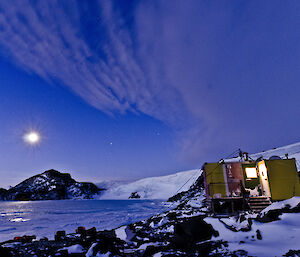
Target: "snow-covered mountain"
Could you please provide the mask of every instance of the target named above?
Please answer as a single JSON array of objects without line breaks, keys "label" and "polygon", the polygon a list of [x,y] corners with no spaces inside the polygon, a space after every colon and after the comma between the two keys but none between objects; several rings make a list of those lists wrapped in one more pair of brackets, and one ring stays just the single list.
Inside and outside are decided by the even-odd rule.
[{"label": "snow-covered mountain", "polygon": [[201,173],[201,170],[190,170],[176,173],[171,175],[156,177],[145,178],[137,181],[126,184],[122,184],[118,186],[109,188],[102,195],[101,193],[100,199],[128,199],[131,195],[133,198],[150,199],[167,199],[177,193],[188,190],[194,183]]},{"label": "snow-covered mountain", "polygon": [[95,195],[99,194],[103,189],[99,189],[97,186],[92,183],[84,182],[77,182],[67,173],[61,173],[55,170],[48,170],[43,173],[29,178],[14,187],[13,187],[8,190],[2,189],[1,196],[2,200],[50,200],[73,199],[77,198],[82,199],[91,199]]},{"label": "snow-covered mountain", "polygon": [[[295,158],[298,170],[300,170],[300,142],[299,142],[297,143],[296,143],[280,147],[271,149],[272,150],[268,150],[257,153],[252,154],[248,155],[254,160],[255,160],[261,157],[265,159],[268,159],[273,156],[278,156],[282,158],[285,158],[286,153],[288,156],[288,158]],[[240,158],[238,157],[234,158],[225,160],[226,161],[235,161]]]}]

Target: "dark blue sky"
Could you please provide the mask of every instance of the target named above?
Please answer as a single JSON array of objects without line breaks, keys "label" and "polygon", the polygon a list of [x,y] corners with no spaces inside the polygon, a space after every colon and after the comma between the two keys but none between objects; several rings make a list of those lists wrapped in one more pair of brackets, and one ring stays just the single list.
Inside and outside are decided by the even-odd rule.
[{"label": "dark blue sky", "polygon": [[[240,147],[246,151],[253,152],[299,141],[300,105],[300,1],[69,1],[41,1],[19,0],[12,5],[9,1],[0,1],[0,186],[14,185],[23,179],[47,169],[52,168],[71,173],[76,179],[94,181],[105,179],[129,179],[168,174],[185,169],[200,167],[204,161],[215,161]],[[41,143],[34,147],[24,144],[22,136],[31,129],[39,131],[42,137]]]}]

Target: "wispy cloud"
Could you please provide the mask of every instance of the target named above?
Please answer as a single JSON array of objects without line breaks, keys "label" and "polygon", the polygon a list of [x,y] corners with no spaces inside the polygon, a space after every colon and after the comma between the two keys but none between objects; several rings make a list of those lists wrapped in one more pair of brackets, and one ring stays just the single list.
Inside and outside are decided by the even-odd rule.
[{"label": "wispy cloud", "polygon": [[[82,26],[89,17],[84,5],[89,5],[90,1],[42,1],[16,0],[13,5],[8,1],[0,1],[0,43],[3,50],[19,65],[24,69],[34,73],[49,81],[59,81],[95,107],[107,113],[132,111],[147,114],[170,124],[178,129],[184,151],[188,156],[215,151],[218,145],[230,148],[234,145],[251,141],[260,130],[254,126],[249,134],[247,128],[234,125],[248,120],[239,112],[249,112],[253,116],[257,110],[267,113],[269,107],[263,100],[263,95],[257,95],[255,99],[245,96],[250,89],[253,93],[259,90],[266,92],[268,83],[276,86],[281,81],[267,76],[269,71],[286,72],[273,61],[274,56],[288,64],[290,61],[277,54],[283,50],[280,36],[276,31],[284,31],[287,37],[293,35],[290,27],[294,25],[292,17],[297,8],[281,6],[279,2],[270,8],[264,4],[257,6],[258,2],[237,5],[227,1],[171,1],[140,1],[132,10],[132,17],[130,25],[114,1],[93,1],[93,26],[100,26],[96,35],[85,35],[94,31]],[[274,18],[279,10],[288,15],[279,18],[284,22],[274,27]],[[228,133],[239,134],[229,143],[224,139]],[[269,38],[277,39],[270,48]],[[92,45],[89,41],[89,37],[97,38]],[[274,102],[280,95],[271,95]],[[249,106],[258,106],[253,111],[249,110]],[[265,73],[261,74],[260,69],[264,69]],[[261,122],[260,118],[256,118],[256,122]],[[251,139],[245,140],[244,135]]]},{"label": "wispy cloud", "polygon": [[[161,94],[161,89],[153,88],[134,53],[133,43],[128,30],[124,25],[124,21],[113,9],[110,2],[100,2],[98,15],[103,27],[102,45],[98,46],[98,52],[91,48],[83,37],[80,25],[80,10],[75,1],[64,6],[58,1],[38,1],[34,6],[31,1],[18,1],[13,5],[5,1],[0,3],[1,10],[0,17],[1,28],[0,35],[0,42],[3,47],[22,68],[35,73],[48,80],[58,80],[67,86],[93,106],[105,112],[118,111],[122,113],[126,111],[142,112],[160,119],[168,119],[169,110],[166,104],[161,104],[158,98],[162,95],[166,95],[167,89]],[[167,94],[167,98],[172,97]]]}]

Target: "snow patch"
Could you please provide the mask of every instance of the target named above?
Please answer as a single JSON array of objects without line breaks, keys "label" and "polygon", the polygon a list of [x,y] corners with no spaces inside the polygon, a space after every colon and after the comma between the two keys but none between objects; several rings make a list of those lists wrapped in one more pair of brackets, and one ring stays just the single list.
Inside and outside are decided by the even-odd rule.
[{"label": "snow patch", "polygon": [[264,214],[271,210],[280,209],[282,209],[288,206],[291,208],[295,208],[296,206],[300,205],[300,196],[296,196],[289,199],[283,201],[275,202],[273,203],[262,211],[261,214]]},{"label": "snow patch", "polygon": [[93,251],[94,253],[94,246],[95,248],[98,243],[93,243],[86,254],[86,257],[93,257],[94,256]]},{"label": "snow patch", "polygon": [[127,226],[122,226],[120,227],[116,229],[115,228],[115,233],[117,237],[124,241],[126,241],[127,237],[126,231],[125,231]]},{"label": "snow patch", "polygon": [[72,254],[83,253],[85,252],[84,248],[81,245],[77,244],[76,245],[68,246],[70,247],[65,247],[59,250],[67,250],[68,252],[68,254]]},{"label": "snow patch", "polygon": [[[247,251],[250,256],[270,257],[271,256],[280,256],[286,253],[290,250],[299,250],[300,232],[300,213],[285,213],[280,216],[281,220],[275,221],[268,223],[261,223],[257,221],[253,221],[252,228],[250,231],[245,232],[241,231],[237,232],[232,231],[226,228],[219,219],[210,217],[205,218],[204,221],[212,225],[214,229],[219,232],[219,236],[214,239],[219,240],[227,241],[230,251],[241,250]],[[260,240],[258,236],[258,230],[263,239]]]},{"label": "snow patch", "polygon": [[136,250],[147,250],[145,249],[149,246],[157,246],[160,244],[158,243],[147,243],[140,245],[140,247]]},{"label": "snow patch", "polygon": [[9,220],[12,222],[25,222],[30,220],[31,219],[26,219],[19,217],[20,218],[15,218]]}]

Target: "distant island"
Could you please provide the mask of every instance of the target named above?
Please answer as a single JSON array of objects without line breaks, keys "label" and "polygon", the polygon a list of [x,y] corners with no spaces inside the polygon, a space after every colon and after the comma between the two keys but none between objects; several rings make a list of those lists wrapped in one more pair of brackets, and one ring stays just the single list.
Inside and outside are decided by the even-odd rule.
[{"label": "distant island", "polygon": [[105,189],[99,188],[94,184],[89,182],[78,182],[72,178],[69,173],[62,173],[53,169],[51,169],[39,174],[31,177],[27,179],[15,186],[7,190],[0,187],[0,200],[4,201],[7,200],[25,201],[32,200],[53,200],[76,199],[92,199],[95,195],[99,195]]}]

